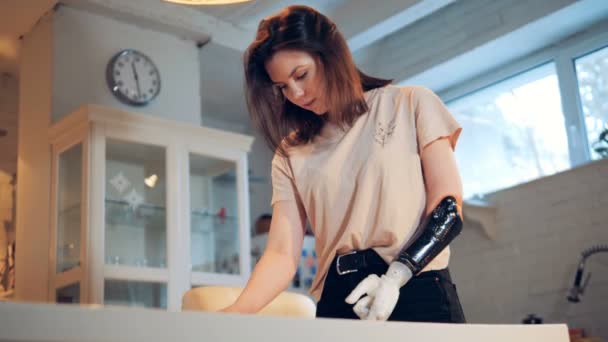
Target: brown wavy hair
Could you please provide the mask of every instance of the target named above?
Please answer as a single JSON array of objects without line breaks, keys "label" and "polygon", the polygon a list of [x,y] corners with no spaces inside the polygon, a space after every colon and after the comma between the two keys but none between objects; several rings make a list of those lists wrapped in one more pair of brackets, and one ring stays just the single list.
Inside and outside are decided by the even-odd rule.
[{"label": "brown wavy hair", "polygon": [[[365,91],[384,86],[393,81],[369,76],[360,71],[355,64],[345,39],[331,20],[311,7],[296,5],[285,8],[277,14],[264,19],[259,24],[255,40],[246,50],[244,56],[245,86],[246,100],[252,122],[261,132],[272,151],[277,151],[284,156],[288,156],[285,147],[301,145],[310,142],[319,133],[325,122],[330,119],[342,127],[352,125],[355,119],[367,112],[368,107],[363,96]],[[279,50],[293,50],[307,52],[320,64],[325,75],[328,104],[328,113],[321,116],[293,104],[272,87],[272,83],[264,64]]]}]

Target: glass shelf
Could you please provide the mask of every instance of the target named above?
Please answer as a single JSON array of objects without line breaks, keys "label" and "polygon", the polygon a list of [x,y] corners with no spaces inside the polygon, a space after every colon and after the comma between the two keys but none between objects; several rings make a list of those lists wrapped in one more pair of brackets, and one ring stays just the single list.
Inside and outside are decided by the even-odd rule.
[{"label": "glass shelf", "polygon": [[239,264],[240,258],[238,249],[239,245],[238,226],[239,222],[237,217],[229,216],[222,216],[215,214],[210,214],[204,210],[191,210],[191,238],[192,272],[206,272],[228,274],[240,274],[240,269]]},{"label": "glass shelf", "polygon": [[[132,205],[125,201],[109,199],[105,199],[106,209],[106,224],[117,225],[124,225],[135,226],[139,228],[145,228],[144,225],[152,221],[158,221],[166,218],[166,208],[158,205],[146,204]],[[192,218],[196,220],[198,224],[201,220],[214,225],[238,225],[238,217],[232,216],[222,216],[218,214],[211,214],[207,211],[198,209],[191,211]],[[197,224],[196,228],[193,226],[193,230],[202,232],[209,231],[204,225]]]},{"label": "glass shelf", "polygon": [[[149,204],[144,204],[132,205],[126,201],[110,199],[105,199],[106,211],[106,225],[115,226],[120,226],[145,229],[152,228],[160,228],[164,229],[164,225],[166,218],[166,208],[161,206]],[[163,223],[161,224],[153,224],[155,223]]]},{"label": "glass shelf", "polygon": [[159,206],[145,203],[133,205],[125,201],[106,199],[106,238],[105,263],[109,265],[122,265],[140,267],[167,268],[166,253],[166,208]]},{"label": "glass shelf", "polygon": [[192,225],[192,231],[204,233],[213,231],[217,233],[220,232],[209,228],[213,227],[222,226],[227,226],[231,228],[230,230],[234,232],[238,231],[238,218],[233,216],[221,216],[217,214],[209,214],[207,211],[193,210],[191,211]]},{"label": "glass shelf", "polygon": [[58,219],[74,218],[77,214],[79,218],[80,216],[80,211],[81,203],[79,202],[58,211]]},{"label": "glass shelf", "polygon": [[[56,257],[62,261],[57,263],[56,272],[59,273],[67,271],[76,267],[80,266],[80,247],[79,228],[81,224],[81,203],[76,203],[58,212],[57,223],[57,227],[72,227],[73,236],[58,239],[56,249]],[[59,234],[62,238],[63,234]]]},{"label": "glass shelf", "polygon": [[158,308],[167,309],[167,285],[164,283],[157,283],[130,281],[113,280],[105,280],[104,287],[104,305],[128,306],[135,307]]}]

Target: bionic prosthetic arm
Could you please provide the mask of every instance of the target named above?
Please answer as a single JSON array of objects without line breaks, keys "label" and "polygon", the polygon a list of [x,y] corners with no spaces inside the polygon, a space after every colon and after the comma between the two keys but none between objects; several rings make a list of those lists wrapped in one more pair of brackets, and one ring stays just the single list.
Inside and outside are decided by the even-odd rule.
[{"label": "bionic prosthetic arm", "polygon": [[412,274],[417,274],[437,256],[462,230],[462,220],[458,212],[457,203],[454,197],[450,196],[443,199],[422,224],[421,226],[423,230],[420,236],[408,247],[403,249],[395,259],[394,262],[399,262],[408,267]]},{"label": "bionic prosthetic arm", "polygon": [[[361,319],[380,320],[386,320],[392,312],[399,296],[399,289],[434,259],[462,230],[462,220],[458,211],[458,205],[454,197],[449,196],[444,198],[420,226],[421,233],[411,245],[403,249],[389,266],[387,272],[381,277],[373,274],[364,279],[351,293],[346,299],[347,304],[355,304],[353,310]],[[369,295],[359,299],[364,294]]]}]

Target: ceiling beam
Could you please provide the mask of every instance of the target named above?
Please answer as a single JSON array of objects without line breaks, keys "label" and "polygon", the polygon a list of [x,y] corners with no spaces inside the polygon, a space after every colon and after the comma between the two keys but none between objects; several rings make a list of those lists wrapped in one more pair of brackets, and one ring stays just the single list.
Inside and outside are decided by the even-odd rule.
[{"label": "ceiling beam", "polygon": [[60,3],[72,7],[111,17],[115,19],[155,30],[172,34],[201,43],[206,43],[212,40],[217,44],[230,48],[243,51],[253,38],[251,32],[234,24],[223,21],[188,6],[173,4],[160,1],[140,0],[60,0]]},{"label": "ceiling beam", "polygon": [[370,4],[369,0],[350,0],[338,8],[330,15],[347,39],[350,49],[354,52],[370,45],[375,42],[452,3],[457,0],[384,0],[373,3],[374,10],[370,10]]},{"label": "ceiling beam", "polygon": [[[605,0],[537,0],[533,1],[513,0],[468,0],[457,2],[440,10],[432,16],[420,20],[376,42],[356,56],[358,64],[367,72],[376,76],[391,78],[397,81],[410,80],[421,73],[482,47],[520,28],[526,27],[560,10],[576,5],[592,4],[586,10],[597,12],[607,5]],[[521,42],[512,42],[507,51],[515,51],[521,48]],[[467,68],[473,68],[485,61],[469,60]],[[564,23],[553,23],[552,31],[558,29]],[[527,38],[533,38],[539,32],[529,32]],[[439,79],[447,80],[447,74],[440,74]],[[499,50],[493,52],[499,54]]]}]

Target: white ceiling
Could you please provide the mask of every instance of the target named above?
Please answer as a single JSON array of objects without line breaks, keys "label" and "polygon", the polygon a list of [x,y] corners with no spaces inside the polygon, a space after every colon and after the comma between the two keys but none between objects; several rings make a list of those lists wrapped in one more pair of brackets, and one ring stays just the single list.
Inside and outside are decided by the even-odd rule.
[{"label": "white ceiling", "polygon": [[[293,1],[283,0],[258,0],[254,1],[223,6],[203,6],[197,7],[198,10],[225,21],[247,29],[254,30],[257,26],[260,20],[280,10],[284,7],[294,3]],[[331,13],[349,1],[347,0],[335,0],[331,1],[325,0],[310,0],[301,2],[318,10],[322,13]]]},{"label": "white ceiling", "polygon": [[[335,21],[340,30],[348,40],[351,50],[355,51],[383,38],[415,21],[420,19],[455,1],[456,0],[386,0],[371,2],[367,0],[305,0],[297,3],[304,5],[311,6]],[[261,19],[276,13],[294,2],[287,0],[258,0],[225,6],[199,6],[194,8],[205,14],[212,16],[242,29],[252,35]]]},{"label": "white ceiling", "polygon": [[[148,24],[155,19],[161,24],[177,26],[182,25],[182,30],[189,31],[190,36],[198,34],[199,38],[212,37],[215,43],[242,51],[247,46],[242,42],[249,42],[260,20],[275,13],[293,2],[288,0],[256,0],[249,2],[231,5],[211,6],[187,6],[169,3],[157,0],[61,0],[60,3],[104,13],[125,19],[125,15],[146,20]],[[373,40],[377,40],[455,1],[456,0],[384,0],[373,3],[373,11],[369,0],[303,0],[298,3],[313,7],[332,18],[348,39],[358,38],[362,35]],[[57,0],[1,0],[0,5],[0,36],[15,38],[29,31],[38,19],[58,2]],[[377,30],[381,25],[383,33],[370,35],[368,31]],[[369,44],[371,41],[360,45]]]}]

